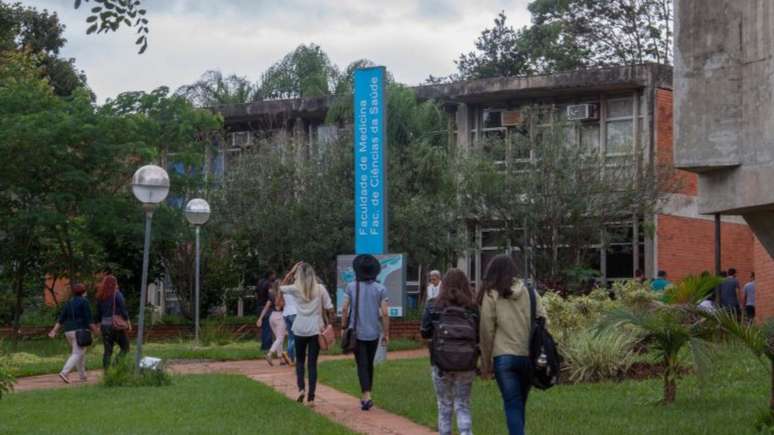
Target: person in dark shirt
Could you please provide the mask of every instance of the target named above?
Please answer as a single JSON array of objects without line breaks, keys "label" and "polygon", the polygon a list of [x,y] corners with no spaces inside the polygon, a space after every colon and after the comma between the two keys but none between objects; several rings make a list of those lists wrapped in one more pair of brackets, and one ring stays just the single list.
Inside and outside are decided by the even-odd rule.
[{"label": "person in dark shirt", "polygon": [[740,307],[740,299],[739,295],[740,289],[740,284],[736,277],[736,271],[733,267],[727,270],[727,276],[719,287],[719,299],[720,307],[733,313],[737,316],[741,314]]},{"label": "person in dark shirt", "polygon": [[[259,316],[269,300],[269,292],[276,278],[276,272],[272,271],[268,271],[258,282],[256,288],[256,300],[257,314]],[[269,316],[265,316],[262,320],[260,328],[261,328],[261,350],[267,351],[271,348],[273,341],[273,335],[270,326]]]},{"label": "person in dark shirt", "polygon": [[[129,341],[127,332],[131,331],[131,324],[124,297],[118,287],[116,278],[112,275],[106,275],[103,279],[99,290],[97,293],[97,313],[95,326],[100,328],[103,340],[103,368],[107,369],[111,363],[112,355],[115,344],[119,344],[120,350],[119,357],[125,356],[129,351]],[[121,318],[114,321],[114,316]]]},{"label": "person in dark shirt", "polygon": [[59,330],[63,328],[65,337],[71,347],[71,353],[59,375],[60,378],[66,383],[70,383],[68,375],[72,370],[77,368],[81,382],[87,381],[85,366],[85,357],[87,348],[79,346],[76,339],[76,331],[81,330],[87,330],[91,328],[92,316],[90,304],[83,296],[86,291],[85,287],[81,284],[74,284],[71,289],[73,295],[68,302],[64,304],[61,311],[57,322],[48,335],[52,338],[56,336]]}]

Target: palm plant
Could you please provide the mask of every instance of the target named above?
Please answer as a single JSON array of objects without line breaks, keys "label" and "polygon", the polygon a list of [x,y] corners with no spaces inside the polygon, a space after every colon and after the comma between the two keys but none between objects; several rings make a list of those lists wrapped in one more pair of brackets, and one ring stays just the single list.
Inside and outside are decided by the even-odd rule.
[{"label": "palm plant", "polygon": [[645,306],[620,309],[608,313],[603,319],[600,325],[600,331],[612,328],[630,327],[640,333],[643,339],[658,356],[664,365],[663,383],[663,404],[671,404],[676,399],[677,382],[680,372],[680,353],[686,345],[690,348],[693,358],[693,363],[700,374],[704,372],[708,360],[706,351],[708,342],[716,329],[716,324],[707,321],[696,307],[696,303],[707,296],[720,282],[720,278],[709,276],[698,276],[684,279],[665,294],[664,302],[653,302]]},{"label": "palm plant", "polygon": [[712,313],[705,313],[706,317],[715,321],[720,328],[729,335],[738,339],[743,343],[759,358],[763,357],[767,358],[772,368],[769,405],[769,412],[772,418],[774,418],[774,319],[770,319],[762,324],[758,325],[744,322],[739,320],[735,313],[725,310],[719,310]]}]

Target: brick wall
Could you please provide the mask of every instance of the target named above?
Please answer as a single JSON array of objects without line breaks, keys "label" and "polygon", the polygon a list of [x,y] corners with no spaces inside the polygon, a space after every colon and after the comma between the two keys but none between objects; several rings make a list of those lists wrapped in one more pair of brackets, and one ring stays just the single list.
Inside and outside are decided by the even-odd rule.
[{"label": "brick wall", "polygon": [[[673,91],[665,89],[656,89],[655,114],[655,133],[656,161],[662,170],[672,170],[674,157],[673,154]],[[664,191],[672,193],[679,193],[694,196],[698,195],[698,175],[685,171],[675,169],[673,178],[664,185]]]},{"label": "brick wall", "polygon": [[[678,280],[690,274],[699,274],[704,271],[714,272],[714,222],[710,220],[688,218],[666,215],[657,215],[657,245],[658,269],[667,271],[669,278],[674,281]],[[754,261],[754,237],[748,226],[744,224],[721,223],[721,260],[723,269],[733,267],[737,269],[740,281],[746,281],[755,266]]]},{"label": "brick wall", "polygon": [[756,315],[759,320],[774,317],[774,260],[756,239],[754,251],[754,258],[756,277]]}]

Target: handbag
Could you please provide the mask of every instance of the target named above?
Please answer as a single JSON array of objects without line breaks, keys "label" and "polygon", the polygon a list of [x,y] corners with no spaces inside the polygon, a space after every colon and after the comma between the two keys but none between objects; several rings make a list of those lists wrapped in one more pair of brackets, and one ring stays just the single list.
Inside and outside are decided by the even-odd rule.
[{"label": "handbag", "polygon": [[332,347],[336,340],[335,331],[332,324],[327,322],[327,317],[325,314],[324,307],[321,306],[321,314],[324,326],[324,327],[318,336],[318,341],[319,347],[323,350],[327,350]]},{"label": "handbag", "polygon": [[[93,342],[93,338],[90,330],[86,329],[75,329],[75,335],[76,343],[78,346],[83,348],[91,346]],[[72,320],[75,322],[76,320],[75,315],[74,308],[71,300],[68,304],[70,308]]]},{"label": "handbag", "polygon": [[129,326],[127,320],[120,316],[117,316],[116,313],[117,293],[118,289],[114,294],[111,325],[114,330],[122,331],[127,330]]},{"label": "handbag", "polygon": [[354,352],[357,345],[356,332],[356,327],[358,322],[359,302],[359,296],[360,290],[359,281],[356,281],[356,295],[354,303],[354,321],[351,326],[347,324],[347,328],[342,336],[342,341],[341,346],[344,354]]}]

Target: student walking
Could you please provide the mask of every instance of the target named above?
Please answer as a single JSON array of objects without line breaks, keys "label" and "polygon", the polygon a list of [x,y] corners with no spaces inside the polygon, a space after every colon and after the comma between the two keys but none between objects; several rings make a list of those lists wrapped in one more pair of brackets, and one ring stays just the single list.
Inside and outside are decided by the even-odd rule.
[{"label": "student walking", "polygon": [[727,310],[739,319],[741,318],[740,300],[742,299],[740,285],[736,277],[737,272],[735,268],[728,268],[727,275],[719,287],[719,303],[721,308]]},{"label": "student walking", "polygon": [[[261,312],[269,300],[269,292],[276,278],[276,272],[272,271],[269,271],[259,280],[256,286],[256,309],[259,315]],[[261,330],[261,345],[260,349],[265,351],[270,349],[270,348],[273,343],[272,331],[271,331],[269,318],[265,317],[259,326]]]},{"label": "student walking", "polygon": [[[531,308],[529,290],[522,280],[517,279],[518,274],[515,264],[509,255],[499,255],[493,259],[488,267],[481,285],[478,300],[481,307],[480,334],[482,377],[489,378],[493,372],[502,396],[509,435],[524,435],[526,404],[531,384],[530,378],[531,364],[529,357],[529,344],[531,325]],[[536,294],[536,317],[547,317],[539,297]]]},{"label": "student walking", "polygon": [[756,290],[755,273],[751,272],[750,280],[744,287],[742,293],[743,304],[745,308],[745,316],[748,322],[752,322],[755,318],[756,313],[755,312],[756,301],[755,300],[756,294]]},{"label": "student walking", "polygon": [[256,327],[262,325],[265,317],[269,312],[269,323],[275,339],[265,356],[266,361],[270,366],[274,365],[273,360],[274,356],[283,359],[282,364],[291,364],[286,355],[283,351],[283,347],[286,334],[286,327],[282,312],[285,304],[279,291],[279,282],[275,281],[272,288],[269,292],[268,299],[256,323]]},{"label": "student walking", "polygon": [[460,435],[472,435],[472,418],[470,408],[470,399],[473,382],[476,374],[475,370],[478,357],[479,313],[467,276],[460,269],[452,269],[447,272],[440,285],[440,291],[436,299],[429,301],[423,313],[421,324],[421,334],[423,338],[431,339],[430,350],[433,382],[437,397],[438,417],[438,430],[441,435],[452,435],[452,415],[456,411],[457,425]]},{"label": "student walking", "polygon": [[426,292],[426,296],[425,300],[428,302],[435,298],[437,298],[439,294],[442,277],[440,271],[434,270],[429,273],[429,282],[427,286]]},{"label": "student walking", "polygon": [[284,357],[289,361],[292,366],[295,362],[295,337],[292,331],[292,327],[294,323],[297,313],[296,299],[292,294],[280,294],[284,301],[284,306],[282,314],[286,327],[287,335],[288,337],[287,352]]},{"label": "student walking", "polygon": [[118,287],[116,278],[112,275],[105,275],[97,292],[96,327],[100,328],[103,341],[103,369],[110,367],[113,350],[116,343],[120,348],[119,358],[125,356],[129,351],[129,341],[127,333],[131,331],[131,325],[124,297]]},{"label": "student walking", "polygon": [[[305,394],[308,403],[314,404],[317,380],[317,361],[320,349],[319,342],[319,335],[328,321],[328,312],[334,308],[326,288],[318,282],[313,266],[299,261],[288,273],[284,278],[280,287],[280,291],[284,296],[293,295],[296,301],[297,313],[292,328],[295,338],[296,372],[298,391],[297,402],[303,402]],[[305,383],[305,369],[308,365],[309,376],[308,392]]]},{"label": "student walking", "polygon": [[383,344],[387,346],[389,338],[388,300],[385,287],[376,280],[381,270],[381,266],[378,260],[370,254],[356,256],[353,261],[353,267],[355,274],[355,281],[347,286],[342,307],[342,324],[355,331],[356,344],[354,352],[362,395],[361,400],[361,410],[368,411],[373,405],[371,394],[374,376],[374,360],[379,344],[379,339],[382,335]]},{"label": "student walking", "polygon": [[64,327],[64,334],[67,341],[71,347],[71,353],[59,375],[63,382],[70,383],[69,374],[73,369],[77,369],[81,381],[86,383],[87,379],[85,367],[85,355],[88,347],[79,344],[77,334],[92,328],[92,318],[91,307],[89,303],[83,296],[86,290],[82,284],[76,284],[71,287],[73,295],[67,303],[65,303],[55,325],[49,333],[49,337],[54,338],[60,329]]}]

